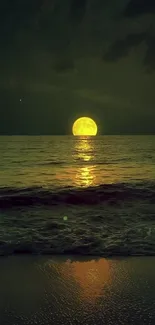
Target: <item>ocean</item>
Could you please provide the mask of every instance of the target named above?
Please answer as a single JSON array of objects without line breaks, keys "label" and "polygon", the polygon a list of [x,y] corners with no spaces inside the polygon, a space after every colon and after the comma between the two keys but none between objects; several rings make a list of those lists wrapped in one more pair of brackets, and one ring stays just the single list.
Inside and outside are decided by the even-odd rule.
[{"label": "ocean", "polygon": [[63,136],[0,136],[0,255],[25,254],[71,254],[100,256],[133,255],[155,255],[155,136],[107,136],[85,137]]}]

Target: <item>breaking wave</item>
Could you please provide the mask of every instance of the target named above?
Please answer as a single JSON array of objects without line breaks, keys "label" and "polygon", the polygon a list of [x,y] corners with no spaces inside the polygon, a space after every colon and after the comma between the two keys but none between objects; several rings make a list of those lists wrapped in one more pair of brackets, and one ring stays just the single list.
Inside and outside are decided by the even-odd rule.
[{"label": "breaking wave", "polygon": [[4,256],[14,254],[69,254],[109,256],[124,255],[155,255],[155,182],[142,182],[129,184],[125,183],[109,184],[86,188],[77,188],[69,187],[53,189],[40,187],[18,188],[0,188],[0,256]]},{"label": "breaking wave", "polygon": [[109,203],[116,203],[121,201],[134,200],[140,199],[141,200],[153,200],[155,195],[155,182],[142,182],[144,183],[132,184],[121,183],[113,184],[106,184],[94,187],[84,188],[65,187],[54,190],[52,189],[40,187],[18,188],[0,188],[0,209],[8,208],[12,208],[14,206],[38,206],[36,205],[50,206],[59,204],[76,205],[93,205],[100,204],[105,202]]}]

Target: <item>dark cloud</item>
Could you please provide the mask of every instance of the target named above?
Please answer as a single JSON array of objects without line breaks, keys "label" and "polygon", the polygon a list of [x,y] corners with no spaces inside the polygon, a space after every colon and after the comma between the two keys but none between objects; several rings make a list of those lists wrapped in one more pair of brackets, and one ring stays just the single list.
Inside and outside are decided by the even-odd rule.
[{"label": "dark cloud", "polygon": [[133,34],[127,35],[125,39],[122,39],[115,42],[108,50],[103,57],[104,60],[109,61],[115,61],[119,59],[128,55],[131,49],[145,41],[147,36],[145,33],[140,33],[136,34],[137,33]]},{"label": "dark cloud", "polygon": [[84,17],[84,16],[86,12],[86,10],[87,0],[71,0],[70,8],[69,13],[69,18],[70,20],[73,24],[80,23]]},{"label": "dark cloud", "polygon": [[[148,133],[155,132],[154,122],[155,116],[154,108],[155,102],[154,84],[155,80],[155,28],[154,17],[149,20],[147,15],[141,13],[152,13],[155,7],[149,7],[149,0],[145,2],[141,0],[141,11],[138,11],[138,2],[125,0],[12,0],[2,0],[0,4],[0,109],[1,116],[0,125],[0,133],[28,133],[35,134],[41,133],[62,134],[69,133],[70,125],[74,119],[80,115],[89,115],[95,118],[106,133]],[[134,48],[138,49],[130,55],[130,51]],[[146,73],[143,66],[147,70],[152,73]],[[133,12],[140,16],[134,16]],[[120,59],[126,56],[126,60]],[[149,27],[152,21],[152,28]]]},{"label": "dark cloud", "polygon": [[[132,32],[127,34],[125,37],[120,39],[118,37],[109,47],[105,54],[104,52],[103,58],[105,61],[114,62],[118,60],[128,56],[130,53],[130,51],[138,46],[142,43],[145,42],[146,49],[144,55],[143,63],[146,72],[152,72],[155,68],[155,9],[155,0],[130,0],[127,4],[120,19],[125,23],[126,17],[128,23],[132,30]],[[140,29],[144,32],[138,32],[138,34],[136,29]],[[150,19],[145,17],[150,13]],[[133,31],[133,27],[135,23],[135,31]],[[145,27],[146,21],[148,21],[146,28]],[[149,23],[150,20],[150,25]]]},{"label": "dark cloud", "polygon": [[13,31],[18,30],[18,28],[28,27],[32,22],[32,24],[34,23],[34,19],[37,14],[41,8],[42,4],[43,4],[43,0],[21,0],[23,1],[17,0],[12,1],[10,0],[0,1],[0,23],[1,27],[4,27],[3,33],[7,32],[11,33]]},{"label": "dark cloud", "polygon": [[130,0],[130,1],[127,6],[124,12],[124,15],[127,17],[134,17],[138,15],[151,13],[154,12],[155,12],[155,1],[153,0]]},{"label": "dark cloud", "polygon": [[75,69],[75,64],[73,60],[69,58],[60,58],[55,61],[53,66],[55,71],[59,73],[63,73],[71,71]]},{"label": "dark cloud", "polygon": [[155,37],[153,38],[151,38],[151,37],[147,39],[147,44],[148,46],[144,60],[144,65],[146,66],[147,70],[149,73],[153,71],[154,69],[155,71]]}]

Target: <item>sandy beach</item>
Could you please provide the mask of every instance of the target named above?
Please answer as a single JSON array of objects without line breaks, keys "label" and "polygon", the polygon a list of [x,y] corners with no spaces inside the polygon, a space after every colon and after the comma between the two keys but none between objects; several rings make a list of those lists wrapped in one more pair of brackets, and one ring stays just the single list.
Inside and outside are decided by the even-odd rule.
[{"label": "sandy beach", "polygon": [[155,257],[138,257],[107,259],[92,257],[54,256],[12,256],[0,259],[0,313],[1,325],[33,325],[37,324],[42,325],[51,324],[62,325],[75,324],[96,325],[100,324],[115,325],[120,325],[132,324],[137,325],[150,324],[155,324],[155,280],[154,273]]}]

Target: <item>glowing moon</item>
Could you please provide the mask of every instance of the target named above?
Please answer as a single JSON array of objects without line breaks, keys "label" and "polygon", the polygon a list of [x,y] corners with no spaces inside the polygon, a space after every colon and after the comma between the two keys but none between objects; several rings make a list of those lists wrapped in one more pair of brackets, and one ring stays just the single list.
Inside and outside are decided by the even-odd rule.
[{"label": "glowing moon", "polygon": [[74,136],[95,136],[97,133],[97,126],[94,120],[88,117],[82,117],[78,119],[74,122],[72,129],[72,132]]}]

